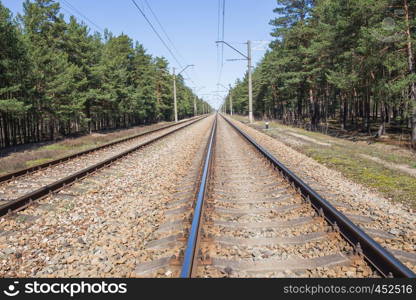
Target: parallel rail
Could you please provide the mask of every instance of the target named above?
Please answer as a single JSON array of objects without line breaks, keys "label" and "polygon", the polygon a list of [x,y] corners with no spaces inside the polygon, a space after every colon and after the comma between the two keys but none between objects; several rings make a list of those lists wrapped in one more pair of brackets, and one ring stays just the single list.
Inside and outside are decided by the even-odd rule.
[{"label": "parallel rail", "polygon": [[65,156],[61,158],[31,167],[19,170],[15,172],[10,173],[0,176],[0,183],[4,182],[27,175],[34,172],[56,165],[90,153],[112,146],[132,140],[136,138],[144,136],[166,129],[176,126],[183,123],[191,121],[196,118],[192,118],[189,120],[185,120],[156,129],[148,131],[125,138],[120,139],[116,141],[110,142],[103,145]]},{"label": "parallel rail", "polygon": [[[332,226],[337,229],[343,238],[354,247],[354,249],[384,277],[416,278],[416,274],[414,273],[388,251],[375,241],[315,191],[260,145],[252,138],[237,127],[230,121],[221,115],[237,132],[267,159],[282,175],[289,182],[294,186],[306,201],[308,201],[317,212]],[[191,229],[187,244],[187,248],[184,257],[184,262],[182,267],[181,276],[187,278],[192,277],[193,270],[195,266],[200,227],[200,220],[203,213],[203,204],[210,167],[212,163],[212,154],[215,143],[216,123],[215,123],[212,131],[207,153],[205,158],[202,181],[200,185]]]},{"label": "parallel rail", "polygon": [[[20,197],[5,204],[0,207],[0,217],[12,212],[22,209],[34,201],[44,197],[55,191],[59,190],[67,185],[72,183],[91,174],[92,173],[109,165],[123,157],[142,148],[191,125],[205,118],[203,117],[195,120],[187,121],[188,123],[182,126],[162,135],[151,140],[143,143],[98,163],[93,165],[52,183]],[[171,124],[163,129],[165,129],[173,126]]]},{"label": "parallel rail", "polygon": [[212,158],[215,145],[215,140],[217,124],[217,117],[216,117],[212,128],[209,140],[207,146],[205,159],[204,164],[202,171],[201,180],[198,191],[190,232],[184,256],[184,260],[182,268],[180,278],[189,278],[192,274],[196,265],[197,256],[196,249],[198,249],[198,245],[200,238],[200,226],[204,203],[204,199],[206,194],[208,181],[210,173],[210,169],[212,164]]},{"label": "parallel rail", "polygon": [[295,186],[305,199],[310,201],[315,210],[325,218],[333,227],[338,228],[341,235],[366,258],[367,261],[385,277],[406,277],[415,278],[416,276],[413,272],[397,259],[389,252],[368,235],[309,186],[297,176],[265,149],[261,146],[252,138],[242,131],[231,122],[227,118],[223,117],[235,130],[259,151],[264,157],[268,159],[277,170],[290,182]]}]

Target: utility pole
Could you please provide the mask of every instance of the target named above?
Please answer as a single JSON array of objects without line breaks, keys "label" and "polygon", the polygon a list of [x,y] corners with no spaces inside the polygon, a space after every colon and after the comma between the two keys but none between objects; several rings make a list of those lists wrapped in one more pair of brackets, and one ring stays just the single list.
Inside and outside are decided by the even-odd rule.
[{"label": "utility pole", "polygon": [[173,81],[174,97],[174,113],[175,121],[177,124],[178,120],[177,103],[177,98],[176,83],[176,79],[175,68],[173,68]]},{"label": "utility pole", "polygon": [[176,81],[176,77],[178,76],[186,70],[187,68],[192,67],[195,65],[188,65],[180,71],[176,76],[175,72],[176,70],[177,69],[173,68],[173,80],[174,98],[174,109],[175,121],[177,124],[178,120],[178,116],[177,103],[177,98]]},{"label": "utility pole", "polygon": [[194,97],[194,104],[193,102],[194,106],[194,116],[198,115],[197,114],[197,109],[196,100],[197,96],[195,94]]},{"label": "utility pole", "polygon": [[223,43],[244,57],[244,60],[247,60],[248,64],[248,79],[249,107],[249,123],[253,123],[254,120],[253,115],[253,101],[252,74],[252,57],[251,40],[247,41],[247,55],[246,55],[237,49],[226,42],[224,41],[218,41],[215,43]]},{"label": "utility pole", "polygon": [[247,41],[248,53],[247,57],[248,63],[248,71],[249,97],[249,119],[250,123],[253,123],[254,119],[253,118],[253,100],[252,81],[252,57],[251,44],[251,40]]},{"label": "utility pole", "polygon": [[195,87],[191,88],[194,90],[194,116],[196,116],[198,114],[197,109],[197,104],[196,99],[197,101],[197,93],[206,87],[200,87],[198,90],[197,87]]},{"label": "utility pole", "polygon": [[231,117],[233,115],[233,111],[232,94],[232,87],[230,83],[228,88],[222,84],[220,83],[216,84],[219,86],[221,86],[226,89],[228,89],[228,94],[230,103],[229,108]]},{"label": "utility pole", "polygon": [[229,86],[229,92],[230,108],[230,115],[233,116],[233,107],[232,96],[232,92],[231,83]]}]

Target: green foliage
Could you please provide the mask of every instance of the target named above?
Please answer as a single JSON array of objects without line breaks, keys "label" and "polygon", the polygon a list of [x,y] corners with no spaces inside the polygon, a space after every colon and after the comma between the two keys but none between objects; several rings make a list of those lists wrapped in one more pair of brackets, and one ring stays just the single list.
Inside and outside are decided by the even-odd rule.
[{"label": "green foliage", "polygon": [[[165,120],[169,121],[173,119],[173,105],[172,76],[168,74],[169,65],[166,59],[148,54],[143,46],[124,34],[116,36],[106,30],[103,36],[98,33],[91,33],[86,24],[81,24],[72,16],[67,23],[60,11],[59,2],[52,0],[26,0],[23,5],[23,14],[14,19],[9,10],[0,4],[0,147],[52,139],[62,136],[97,130],[120,128]],[[194,95],[185,85],[183,78],[179,77],[177,82],[179,119],[189,117],[194,115],[193,105]],[[197,99],[199,107],[204,103]]]},{"label": "green foliage", "polygon": [[[253,87],[254,111],[257,117],[280,119],[289,124],[310,124],[312,128],[329,119],[339,121],[344,128],[369,129],[371,121],[383,123],[397,121],[403,127],[410,125],[412,110],[414,111],[413,121],[416,125],[416,95],[412,96],[410,92],[416,81],[415,71],[410,68],[414,65],[416,33],[416,2],[407,0],[342,0],[338,1],[326,0],[278,0],[275,12],[279,15],[270,23],[274,28],[271,35],[276,38],[270,45],[271,50],[267,52],[253,72]],[[247,114],[247,77],[237,82],[233,92],[234,112]],[[406,3],[409,9],[406,14]]]}]

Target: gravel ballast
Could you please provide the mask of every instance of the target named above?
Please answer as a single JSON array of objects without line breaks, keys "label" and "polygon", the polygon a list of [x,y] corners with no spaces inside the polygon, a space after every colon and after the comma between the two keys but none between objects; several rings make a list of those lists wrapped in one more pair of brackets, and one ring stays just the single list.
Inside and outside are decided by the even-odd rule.
[{"label": "gravel ballast", "polygon": [[[200,264],[196,277],[366,277],[376,276],[362,258],[354,257],[352,247],[322,219],[310,205],[305,202],[297,192],[266,160],[256,149],[249,144],[224,120],[219,117],[212,174],[204,215],[207,221],[202,224],[203,236],[201,240],[201,251],[204,262]],[[302,219],[307,221],[296,224]]]},{"label": "gravel ballast", "polygon": [[297,175],[340,210],[346,214],[378,242],[391,251],[411,269],[416,272],[416,221],[414,210],[400,203],[392,203],[377,193],[359,184],[353,182],[344,177],[340,172],[330,169],[301,153],[289,147],[278,140],[256,130],[238,121],[230,119],[234,124],[248,134]]},{"label": "gravel ballast", "polygon": [[0,218],[0,276],[5,277],[132,277],[138,260],[144,260],[146,253],[143,248],[152,234],[164,220],[163,213],[167,208],[170,195],[192,164],[195,153],[206,141],[213,119],[209,117],[140,150],[106,168],[63,190],[42,200],[23,211],[11,216]]}]

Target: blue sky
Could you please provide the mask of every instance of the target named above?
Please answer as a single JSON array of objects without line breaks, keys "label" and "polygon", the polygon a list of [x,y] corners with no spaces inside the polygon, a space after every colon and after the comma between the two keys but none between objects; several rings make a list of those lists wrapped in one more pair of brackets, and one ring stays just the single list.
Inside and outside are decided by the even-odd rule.
[{"label": "blue sky", "polygon": [[[186,80],[188,86],[204,87],[198,94],[215,106],[219,104],[220,100],[213,96],[204,94],[219,90],[224,91],[222,87],[217,88],[219,70],[217,60],[217,48],[216,43],[218,28],[218,0],[147,0],[171,39],[178,51],[173,50],[182,65],[195,64],[195,68],[191,69],[186,73],[192,80]],[[151,55],[167,57],[172,67],[178,67],[176,62],[153,32],[142,16],[130,0],[60,0],[62,11],[66,16],[72,14],[89,25],[94,30],[98,30],[79,16],[67,3],[69,3],[101,28],[107,28],[115,34],[124,33],[143,44]],[[274,17],[273,9],[276,5],[276,0],[226,0],[225,29],[225,40],[245,53],[247,40],[258,41],[271,41],[270,33],[272,29],[268,22]],[[224,61],[223,71],[220,82],[224,85],[233,84],[237,78],[241,78],[246,70],[247,66],[245,61],[230,62]],[[15,14],[22,11],[23,0],[0,0],[7,7]],[[143,0],[135,0],[138,4],[163,36],[162,32]],[[258,42],[254,42],[253,58],[255,63],[259,61],[264,54]],[[230,58],[239,58],[237,54],[225,46],[224,51],[224,60]]]}]

